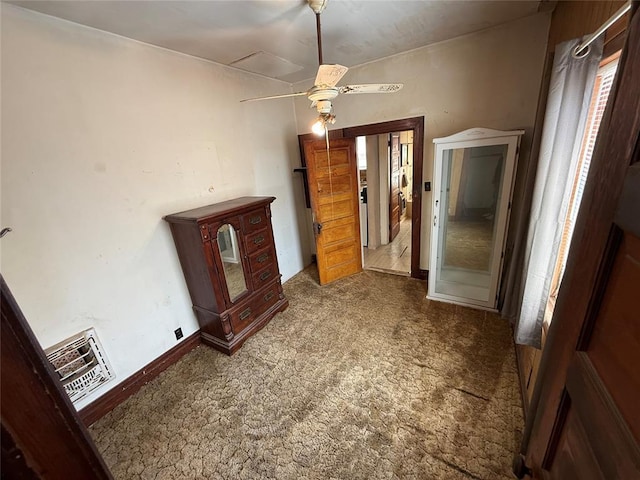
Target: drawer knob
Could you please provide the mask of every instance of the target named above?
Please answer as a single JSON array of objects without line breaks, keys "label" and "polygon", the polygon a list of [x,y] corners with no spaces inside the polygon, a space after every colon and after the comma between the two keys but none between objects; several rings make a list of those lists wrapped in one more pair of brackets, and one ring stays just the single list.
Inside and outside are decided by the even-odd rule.
[{"label": "drawer knob", "polygon": [[270,277],[271,273],[270,271],[266,271],[261,274],[259,278],[263,281]]},{"label": "drawer knob", "polygon": [[242,312],[241,312],[239,316],[240,320],[244,320],[245,319],[251,315],[251,308],[249,307]]},{"label": "drawer knob", "polygon": [[270,256],[266,253],[264,253],[258,257],[257,260],[258,263],[264,263],[269,257]]},{"label": "drawer knob", "polygon": [[251,217],[249,221],[251,225],[255,225],[260,223],[261,221],[261,216],[253,216],[255,217]]},{"label": "drawer knob", "polygon": [[274,293],[272,292],[270,292],[263,296],[265,302],[269,301],[272,297],[273,299]]},{"label": "drawer knob", "polygon": [[264,242],[265,238],[264,235],[260,235],[253,240],[254,244],[258,245]]}]

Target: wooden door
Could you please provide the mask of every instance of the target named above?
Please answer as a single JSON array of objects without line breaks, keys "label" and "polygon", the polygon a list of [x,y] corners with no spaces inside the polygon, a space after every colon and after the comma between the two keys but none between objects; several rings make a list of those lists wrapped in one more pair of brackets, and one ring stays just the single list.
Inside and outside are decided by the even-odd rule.
[{"label": "wooden door", "polygon": [[640,202],[640,16],[636,10],[631,21],[615,87],[602,123],[575,231],[566,271],[542,360],[522,449],[526,462],[535,478],[567,479],[640,479],[640,412],[638,396],[640,392]]},{"label": "wooden door", "polygon": [[[638,290],[640,283],[640,218],[636,215],[624,222],[614,224],[602,267],[602,275],[596,286],[592,317],[584,325],[578,346],[571,359],[557,417],[558,424],[552,435],[552,441],[558,445],[548,451],[541,468],[553,479],[625,479],[640,478],[640,409],[637,396],[640,392],[640,333]],[[629,177],[636,192],[635,206],[624,202],[620,204],[621,211],[636,212],[640,201],[640,168],[634,168]],[[634,196],[630,193],[624,200],[629,200]]]},{"label": "wooden door", "polygon": [[640,217],[637,213],[640,202],[640,163],[629,168],[625,190],[601,265],[601,275],[595,286],[590,314],[583,326],[578,345],[570,361],[557,415],[557,424],[552,434],[551,446],[542,462],[541,468],[551,479],[625,479],[640,478],[640,410],[638,396],[640,392],[640,302],[638,297],[640,282]]},{"label": "wooden door", "polygon": [[400,225],[402,209],[400,203],[400,193],[401,189],[400,180],[400,133],[392,133],[390,136],[390,186],[389,209],[389,242],[393,241],[400,231]]},{"label": "wooden door", "polygon": [[1,276],[0,277],[1,299],[1,370],[2,478],[95,479],[108,479],[112,478],[93,442],[58,380],[53,377],[52,369],[43,351]]},{"label": "wooden door", "polygon": [[355,145],[355,139],[349,138],[331,140],[330,151],[327,152],[325,140],[306,142],[304,146],[312,212],[314,217],[314,230],[316,245],[317,261],[320,283],[325,284],[361,271],[362,271],[360,234],[358,184]]}]

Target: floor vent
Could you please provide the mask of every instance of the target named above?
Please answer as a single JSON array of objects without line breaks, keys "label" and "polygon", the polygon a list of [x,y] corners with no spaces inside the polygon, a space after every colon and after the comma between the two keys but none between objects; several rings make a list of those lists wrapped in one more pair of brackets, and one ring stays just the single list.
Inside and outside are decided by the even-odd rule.
[{"label": "floor vent", "polygon": [[95,331],[92,327],[49,348],[45,352],[49,361],[52,365],[70,399],[75,402],[82,398],[92,391],[113,378],[113,371],[104,353]]}]

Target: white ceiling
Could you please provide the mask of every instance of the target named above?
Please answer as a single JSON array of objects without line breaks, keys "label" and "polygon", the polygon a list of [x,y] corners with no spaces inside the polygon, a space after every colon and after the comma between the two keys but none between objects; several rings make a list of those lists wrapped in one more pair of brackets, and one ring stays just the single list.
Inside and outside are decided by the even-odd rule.
[{"label": "white ceiling", "polygon": [[[318,63],[315,16],[304,0],[159,1],[104,1],[96,0],[74,1],[13,1],[9,0],[13,4],[141,41],[228,65],[243,59],[236,67],[258,72],[290,83],[315,77]],[[536,13],[542,2],[538,0],[498,1],[466,0],[330,0],[321,16],[324,63],[337,63],[350,67],[433,43],[469,33]]]}]

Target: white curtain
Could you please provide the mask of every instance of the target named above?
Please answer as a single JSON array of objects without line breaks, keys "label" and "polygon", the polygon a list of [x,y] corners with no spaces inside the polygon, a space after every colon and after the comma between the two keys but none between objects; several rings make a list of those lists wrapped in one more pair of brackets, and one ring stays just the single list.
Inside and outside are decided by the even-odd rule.
[{"label": "white curtain", "polygon": [[553,272],[561,239],[563,226],[569,202],[594,84],[602,54],[603,43],[601,38],[590,45],[588,53],[582,58],[576,58],[571,54],[582,39],[577,39],[565,42],[556,46],[543,129],[524,257],[524,288],[520,313],[514,330],[516,343],[540,347],[542,324]]}]

